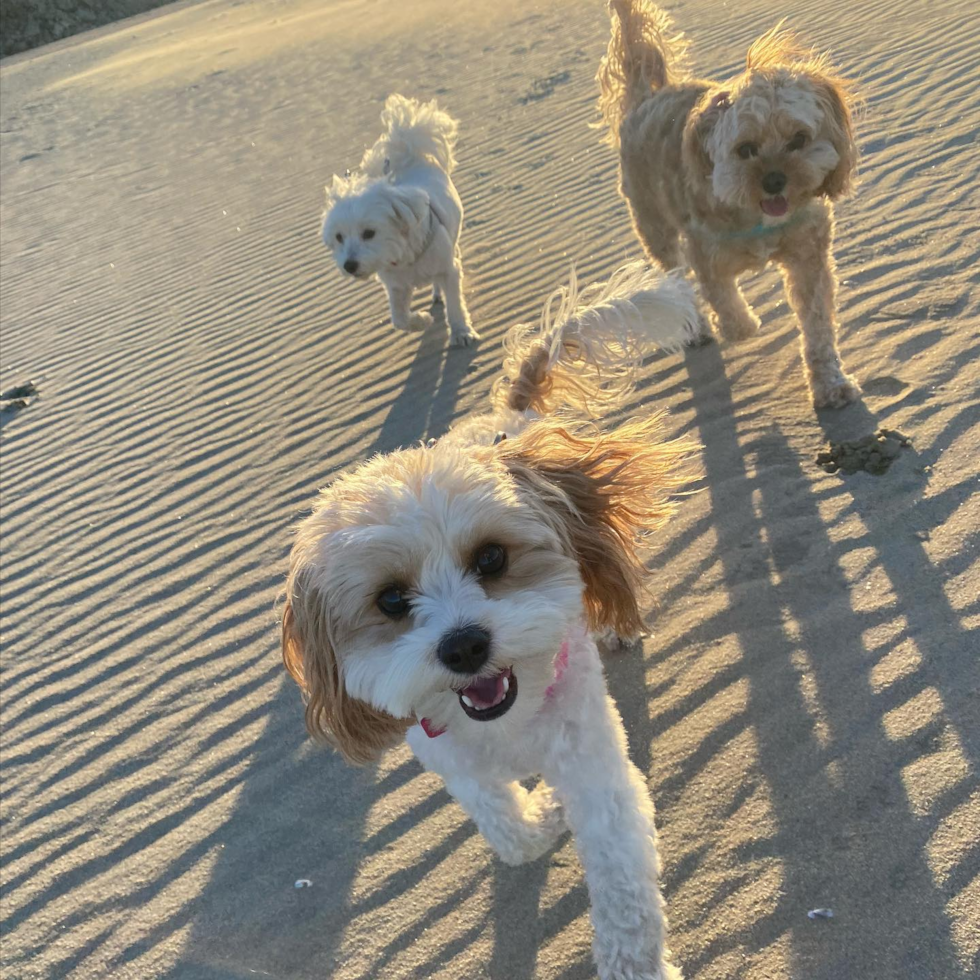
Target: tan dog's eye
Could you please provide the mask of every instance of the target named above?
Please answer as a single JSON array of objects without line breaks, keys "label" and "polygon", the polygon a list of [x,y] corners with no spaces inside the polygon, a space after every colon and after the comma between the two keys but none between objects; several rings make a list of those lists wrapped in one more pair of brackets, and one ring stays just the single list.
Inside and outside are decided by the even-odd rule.
[{"label": "tan dog's eye", "polygon": [[748,142],[741,144],[736,148],[736,152],[739,157],[744,160],[757,156],[759,148],[757,144],[752,142]]},{"label": "tan dog's eye", "polygon": [[383,613],[391,618],[400,618],[409,610],[410,605],[402,590],[397,586],[388,586],[379,595],[376,601],[378,607]]},{"label": "tan dog's eye", "polygon": [[787,149],[790,151],[798,151],[804,148],[807,142],[807,134],[801,131],[797,133],[787,145]]},{"label": "tan dog's eye", "polygon": [[371,240],[375,235],[375,231],[371,229],[366,229],[361,236],[365,240]]},{"label": "tan dog's eye", "polygon": [[335,237],[338,243],[343,243],[343,236],[341,233],[337,233]]},{"label": "tan dog's eye", "polygon": [[506,551],[502,546],[494,544],[487,544],[476,553],[475,566],[478,574],[484,577],[488,577],[500,574],[505,569],[507,558]]}]

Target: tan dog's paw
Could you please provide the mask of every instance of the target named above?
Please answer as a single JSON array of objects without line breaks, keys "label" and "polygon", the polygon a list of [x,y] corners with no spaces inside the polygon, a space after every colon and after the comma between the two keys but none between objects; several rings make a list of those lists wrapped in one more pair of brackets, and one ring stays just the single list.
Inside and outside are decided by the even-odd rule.
[{"label": "tan dog's paw", "polygon": [[814,408],[841,408],[860,399],[862,393],[859,384],[851,377],[841,372],[836,378],[821,382],[811,381]]},{"label": "tan dog's paw", "polygon": [[715,317],[715,326],[717,331],[724,340],[730,342],[740,342],[754,337],[759,331],[761,324],[760,320],[752,314],[745,316]]}]

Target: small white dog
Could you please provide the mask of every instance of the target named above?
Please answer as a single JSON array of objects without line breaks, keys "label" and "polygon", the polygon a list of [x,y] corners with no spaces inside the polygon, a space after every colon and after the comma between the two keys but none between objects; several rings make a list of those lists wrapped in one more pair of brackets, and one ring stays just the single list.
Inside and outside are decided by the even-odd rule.
[{"label": "small white dog", "polygon": [[[622,720],[606,689],[594,633],[610,630],[634,638],[644,627],[636,593],[647,570],[636,552],[636,534],[659,526],[671,512],[670,493],[681,485],[689,443],[658,441],[659,418],[629,422],[608,433],[556,413],[562,406],[586,413],[618,403],[628,393],[639,350],[651,342],[673,349],[698,336],[699,322],[692,292],[684,281],[645,267],[643,262],[621,269],[610,282],[578,292],[575,283],[551,297],[538,330],[520,326],[509,333],[503,376],[493,389],[493,412],[464,421],[436,442],[372,458],[322,491],[312,514],[301,522],[291,555],[283,627],[283,661],[305,693],[307,727],[356,763],[369,762],[404,736],[423,766],[437,773],[503,861],[516,865],[547,853],[568,826],[574,834],[591,897],[595,957],[602,980],[678,980],[680,973],[667,959],[652,805],[643,776],[629,760]],[[519,781],[537,775],[543,780],[530,792]]]},{"label": "small white dog", "polygon": [[387,100],[381,117],[385,132],[364,155],[358,175],[334,176],[328,194],[321,234],[342,272],[357,280],[377,275],[387,290],[393,325],[400,330],[423,330],[434,322],[431,314],[410,311],[415,287],[433,284],[433,310],[444,302],[452,345],[468,346],[480,338],[472,326],[463,295],[463,269],[458,241],[463,217],[462,202],[451,179],[458,124],[433,101],[423,104],[393,93]]}]

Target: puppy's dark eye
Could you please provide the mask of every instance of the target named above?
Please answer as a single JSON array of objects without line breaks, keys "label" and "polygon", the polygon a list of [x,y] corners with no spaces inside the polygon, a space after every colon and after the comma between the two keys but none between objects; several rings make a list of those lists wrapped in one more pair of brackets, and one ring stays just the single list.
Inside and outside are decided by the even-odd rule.
[{"label": "puppy's dark eye", "polygon": [[798,151],[804,148],[807,142],[807,134],[801,131],[794,135],[787,145],[787,149],[790,151]]},{"label": "puppy's dark eye", "polygon": [[337,233],[335,237],[336,237],[336,241],[339,243],[343,243],[343,236],[341,233]]},{"label": "puppy's dark eye", "polygon": [[365,229],[361,237],[365,240],[371,240],[375,235],[375,231],[371,229]]},{"label": "puppy's dark eye", "polygon": [[377,599],[377,605],[383,613],[391,618],[400,618],[410,609],[410,603],[399,586],[389,586],[380,593]]},{"label": "puppy's dark eye", "polygon": [[759,146],[752,142],[747,142],[742,144],[741,144],[736,148],[736,152],[739,157],[744,160],[754,157],[758,154]]},{"label": "puppy's dark eye", "polygon": [[480,576],[488,577],[500,574],[505,569],[507,558],[506,551],[502,546],[495,544],[489,544],[482,547],[477,553],[475,561],[476,570]]}]

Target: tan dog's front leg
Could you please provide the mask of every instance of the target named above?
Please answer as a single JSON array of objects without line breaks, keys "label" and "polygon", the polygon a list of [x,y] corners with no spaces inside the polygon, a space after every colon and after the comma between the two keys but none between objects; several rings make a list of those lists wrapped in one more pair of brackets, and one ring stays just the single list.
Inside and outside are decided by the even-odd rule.
[{"label": "tan dog's front leg", "polygon": [[857,400],[862,392],[858,383],[845,373],[837,347],[837,325],[835,305],[836,280],[831,249],[831,229],[829,221],[817,234],[795,236],[790,246],[777,258],[782,267],[786,293],[800,324],[803,354],[814,408],[839,408]]},{"label": "tan dog's front leg", "polygon": [[704,297],[714,312],[712,322],[719,335],[725,340],[735,342],[751,338],[759,331],[760,322],[745,300],[733,276],[720,275],[712,271],[704,271],[695,267]]}]

